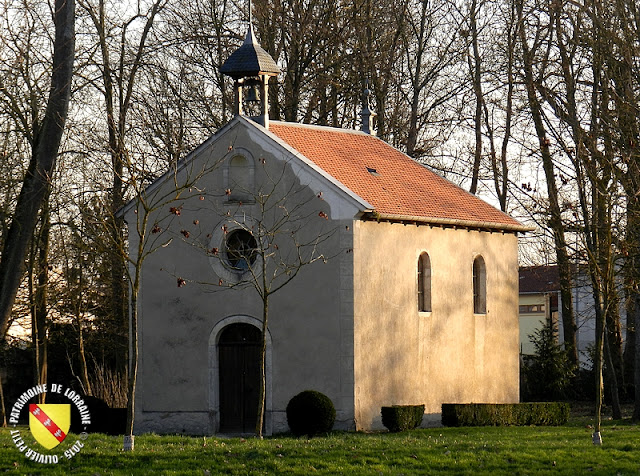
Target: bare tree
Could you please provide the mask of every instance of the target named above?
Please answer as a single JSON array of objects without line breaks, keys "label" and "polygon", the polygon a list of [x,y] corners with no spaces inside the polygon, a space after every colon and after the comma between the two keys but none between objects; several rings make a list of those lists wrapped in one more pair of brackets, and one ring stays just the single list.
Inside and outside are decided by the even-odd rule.
[{"label": "bare tree", "polygon": [[[588,266],[595,305],[596,333],[596,370],[597,410],[594,443],[601,444],[600,431],[603,381],[611,391],[614,418],[621,418],[618,389],[625,386],[625,376],[630,374],[623,369],[622,334],[619,312],[619,262],[624,257],[630,320],[629,325],[634,326],[635,281],[636,238],[629,228],[635,221],[635,199],[628,196],[638,194],[635,182],[638,126],[637,121],[637,82],[632,59],[638,47],[637,36],[634,32],[634,8],[625,2],[610,3],[595,1],[581,6],[556,2],[543,6],[532,2],[530,18],[537,22],[534,46],[530,50],[521,32],[527,87],[531,105],[533,96],[538,96],[552,116],[545,118],[546,124],[575,173],[578,202],[575,207],[570,203],[563,208],[574,209],[573,214],[581,220],[575,228],[584,244],[584,260]],[[616,236],[616,223],[623,223],[622,215],[627,217],[627,241],[623,243]],[[532,65],[536,43],[540,52],[538,73],[529,75],[528,70]],[[630,348],[632,339],[627,338],[627,353],[631,354]],[[522,20],[522,4],[519,4],[519,15]],[[622,200],[621,187],[628,199]],[[626,358],[627,365],[635,360]]]},{"label": "bare tree", "polygon": [[[464,31],[470,36],[468,60],[472,88],[475,99],[475,110],[473,114],[473,124],[475,140],[473,163],[471,170],[471,183],[469,189],[471,193],[477,193],[482,177],[483,157],[488,154],[493,187],[501,209],[507,212],[507,201],[509,190],[509,147],[512,136],[512,126],[514,119],[514,97],[517,93],[515,68],[517,37],[517,21],[514,3],[505,4],[481,0],[475,0],[470,4],[467,16],[468,29]],[[501,133],[503,138],[499,143]]]},{"label": "bare tree", "polygon": [[[549,221],[548,225],[552,232],[554,240],[560,279],[563,327],[565,347],[569,353],[571,362],[577,365],[578,359],[576,340],[576,329],[572,296],[572,272],[568,248],[556,180],[556,173],[551,150],[551,140],[548,135],[545,123],[545,118],[537,86],[537,78],[543,75],[534,71],[535,64],[547,65],[547,58],[535,58],[541,48],[549,33],[541,24],[539,18],[535,17],[536,11],[531,21],[536,29],[532,32],[527,31],[528,20],[525,16],[524,9],[524,1],[518,1],[517,6],[518,28],[525,84],[529,109],[536,134],[543,166],[547,189]],[[532,39],[532,45],[528,44]]]},{"label": "bare tree", "polygon": [[[131,161],[132,152],[127,136],[130,129],[129,116],[134,103],[138,76],[149,47],[148,43],[156,16],[167,5],[167,0],[155,0],[146,4],[138,3],[136,11],[125,20],[113,19],[108,16],[111,11],[104,0],[99,0],[95,3],[89,0],[81,0],[80,5],[89,17],[93,25],[100,61],[98,65],[101,83],[98,90],[102,95],[105,109],[108,141],[108,151],[111,159],[112,181],[110,189],[111,248],[112,270],[111,276],[112,294],[112,308],[111,317],[120,328],[125,329],[127,320],[127,299],[125,283],[125,264],[121,252],[125,245],[123,220],[117,213],[125,203],[127,180],[125,173],[126,167]],[[133,41],[131,32],[137,32]],[[115,14],[120,15],[120,11],[116,9]],[[143,26],[137,31],[138,24]]]},{"label": "bare tree", "polygon": [[[46,384],[48,367],[47,354],[48,341],[47,336],[47,316],[48,312],[47,299],[49,280],[49,254],[51,221],[50,216],[50,192],[44,197],[40,215],[40,227],[32,240],[28,263],[29,298],[31,310],[32,340],[35,353],[34,360],[34,384]],[[40,394],[40,403],[44,403],[45,394]]]},{"label": "bare tree", "polygon": [[407,154],[415,158],[424,158],[431,155],[436,146],[442,144],[449,135],[450,129],[459,119],[458,109],[456,103],[465,86],[465,80],[460,73],[467,41],[464,37],[463,17],[459,14],[454,3],[447,0],[440,0],[435,2],[423,1],[407,2],[403,16],[399,20],[407,23],[401,31],[402,72],[406,74],[408,92],[404,106],[408,112],[406,121],[389,128],[397,134],[399,129],[404,129],[407,133],[402,135]]},{"label": "bare tree", "polygon": [[53,54],[50,91],[46,109],[43,119],[34,132],[34,145],[32,158],[19,195],[10,227],[5,238],[0,266],[0,331],[3,337],[6,335],[9,319],[18,289],[25,272],[24,260],[36,225],[40,208],[51,187],[51,182],[64,129],[69,104],[73,71],[75,40],[75,0],[56,0],[53,13],[56,27]]},{"label": "bare tree", "polygon": [[[171,221],[180,214],[174,208],[172,213],[166,214],[157,218],[161,210],[168,208],[179,197],[184,200],[198,196],[199,192],[194,186],[202,176],[209,174],[218,165],[216,161],[204,164],[200,169],[185,167],[183,162],[176,164],[173,170],[166,173],[163,178],[173,185],[166,187],[148,187],[148,183],[139,176],[134,176],[129,184],[135,190],[135,195],[124,208],[118,211],[119,218],[124,219],[127,214],[134,217],[127,223],[128,231],[128,245],[123,245],[118,251],[128,265],[129,271],[126,276],[129,286],[129,362],[127,388],[127,417],[123,445],[125,451],[134,451],[135,400],[139,359],[138,346],[138,322],[139,308],[138,299],[141,287],[141,282],[144,260],[160,248],[167,246],[173,238],[160,233],[161,228],[169,228]],[[127,162],[126,166],[131,168],[135,166],[132,162]],[[104,226],[109,226],[109,222],[105,222]]]},{"label": "bare tree", "polygon": [[[287,162],[269,164],[262,160],[260,169],[262,180],[254,191],[240,185],[221,194],[209,193],[201,212],[211,213],[213,209],[217,215],[224,218],[225,249],[202,249],[208,256],[223,261],[224,265],[235,270],[237,279],[229,281],[221,278],[217,283],[202,282],[187,276],[177,276],[179,286],[192,282],[211,288],[216,292],[234,289],[248,289],[256,293],[261,303],[262,336],[260,352],[260,386],[255,433],[262,439],[265,418],[266,384],[266,354],[267,338],[270,319],[270,303],[272,296],[280,291],[297,278],[304,269],[317,262],[325,263],[342,252],[331,241],[337,231],[337,226],[329,218],[326,205],[320,195],[316,195],[307,187],[302,185],[295,179]],[[200,241],[198,234],[191,235],[183,229],[180,238],[197,246]],[[220,197],[240,192],[243,197],[242,202],[228,203]],[[220,207],[226,203],[227,207]],[[246,203],[251,204],[248,209]]]}]

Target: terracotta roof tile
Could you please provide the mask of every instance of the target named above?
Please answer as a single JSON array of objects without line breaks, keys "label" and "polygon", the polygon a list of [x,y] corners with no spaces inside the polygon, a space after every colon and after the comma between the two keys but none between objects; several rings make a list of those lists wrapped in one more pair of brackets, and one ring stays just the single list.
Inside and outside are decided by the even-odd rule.
[{"label": "terracotta roof tile", "polygon": [[382,215],[425,218],[437,221],[457,221],[494,224],[496,228],[525,228],[519,222],[415,161],[376,137],[360,132],[324,127],[277,122],[271,122],[270,131],[358,195],[374,206],[376,211]]}]

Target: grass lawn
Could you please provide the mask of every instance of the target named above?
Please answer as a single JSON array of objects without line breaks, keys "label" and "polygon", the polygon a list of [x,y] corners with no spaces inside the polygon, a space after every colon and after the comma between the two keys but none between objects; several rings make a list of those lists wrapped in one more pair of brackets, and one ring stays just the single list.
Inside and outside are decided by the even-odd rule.
[{"label": "grass lawn", "polygon": [[[9,429],[0,429],[0,471],[9,474],[78,475],[174,475],[261,474],[402,475],[425,474],[492,474],[529,475],[542,473],[572,475],[640,475],[640,426],[624,421],[605,421],[602,432],[603,447],[594,447],[591,441],[591,417],[574,417],[567,426],[559,427],[481,427],[421,429],[397,434],[381,433],[366,434],[337,432],[325,437],[300,439],[285,435],[258,440],[253,438],[228,438],[144,435],[136,437],[134,453],[121,452],[122,438],[95,434],[89,436],[80,452],[70,460],[63,457],[57,465],[44,465],[27,460],[14,444]],[[37,451],[41,450],[26,427],[18,428],[25,443]],[[60,454],[76,440],[75,435],[68,435],[67,439],[50,453]]]}]

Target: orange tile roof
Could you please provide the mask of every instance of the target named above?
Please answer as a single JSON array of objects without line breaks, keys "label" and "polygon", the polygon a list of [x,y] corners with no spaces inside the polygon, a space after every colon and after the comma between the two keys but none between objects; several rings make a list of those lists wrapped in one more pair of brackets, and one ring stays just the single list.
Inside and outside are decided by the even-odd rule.
[{"label": "orange tile roof", "polygon": [[475,225],[486,224],[490,228],[523,230],[528,229],[514,219],[423,166],[378,138],[362,132],[273,121],[270,125],[270,131],[352,191],[375,207],[375,211],[383,217],[422,219],[426,222]]}]

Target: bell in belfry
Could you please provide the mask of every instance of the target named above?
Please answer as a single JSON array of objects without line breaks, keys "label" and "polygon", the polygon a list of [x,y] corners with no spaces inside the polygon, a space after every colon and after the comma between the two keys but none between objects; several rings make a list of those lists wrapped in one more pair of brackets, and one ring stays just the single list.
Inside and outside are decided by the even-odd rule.
[{"label": "bell in belfry", "polygon": [[257,102],[260,100],[259,95],[257,89],[258,88],[254,85],[255,86],[250,86],[247,95],[246,101],[249,102]]}]

